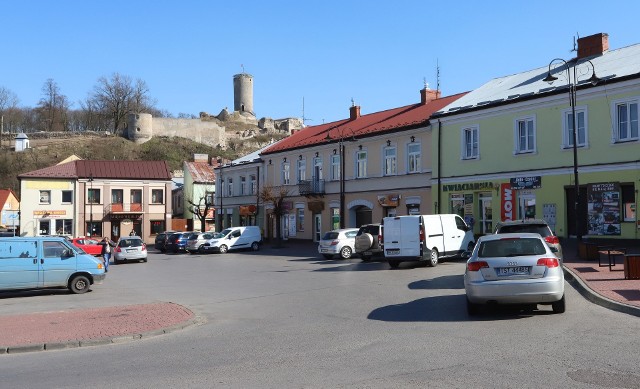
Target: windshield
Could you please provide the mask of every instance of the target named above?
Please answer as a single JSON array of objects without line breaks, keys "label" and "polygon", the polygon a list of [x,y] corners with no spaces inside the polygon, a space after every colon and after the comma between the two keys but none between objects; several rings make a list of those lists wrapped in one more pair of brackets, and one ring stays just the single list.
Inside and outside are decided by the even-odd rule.
[{"label": "windshield", "polygon": [[83,249],[75,245],[71,244],[72,245],[68,245],[73,251],[79,254],[87,254]]},{"label": "windshield", "polygon": [[231,230],[224,230],[223,232],[215,233],[212,234],[212,238],[216,239],[220,239],[225,237],[230,231]]}]

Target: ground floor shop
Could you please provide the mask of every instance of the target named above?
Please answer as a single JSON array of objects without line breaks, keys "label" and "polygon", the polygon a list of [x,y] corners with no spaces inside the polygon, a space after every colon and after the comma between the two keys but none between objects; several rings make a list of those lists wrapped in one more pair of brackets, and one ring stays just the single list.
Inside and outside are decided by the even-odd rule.
[{"label": "ground floor shop", "polygon": [[596,239],[600,237],[628,239],[637,239],[640,226],[636,212],[640,172],[633,169],[622,169],[602,171],[590,171],[586,169],[580,175],[579,193],[577,197],[572,174],[554,174],[510,177],[453,183],[449,182],[442,184],[440,198],[443,203],[440,213],[456,213],[465,219],[477,236],[492,233],[497,222],[509,220],[532,219],[544,219],[559,237],[573,237],[578,236]]}]

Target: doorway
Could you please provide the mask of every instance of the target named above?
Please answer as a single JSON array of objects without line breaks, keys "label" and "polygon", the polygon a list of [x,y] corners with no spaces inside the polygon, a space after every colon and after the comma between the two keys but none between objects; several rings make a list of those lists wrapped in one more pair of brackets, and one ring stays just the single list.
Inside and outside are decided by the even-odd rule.
[{"label": "doorway", "polygon": [[372,210],[368,208],[365,206],[360,206],[355,209],[355,220],[356,222],[354,227],[359,227],[365,224],[371,224],[372,222]]},{"label": "doorway", "polygon": [[318,243],[321,239],[322,233],[321,214],[313,214],[313,241]]}]

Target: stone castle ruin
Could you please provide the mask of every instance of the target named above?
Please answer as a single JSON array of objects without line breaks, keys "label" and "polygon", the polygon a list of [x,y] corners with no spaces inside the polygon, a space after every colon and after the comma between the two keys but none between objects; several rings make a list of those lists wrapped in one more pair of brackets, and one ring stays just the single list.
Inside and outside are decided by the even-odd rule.
[{"label": "stone castle ruin", "polygon": [[216,116],[201,111],[198,119],[155,118],[149,113],[132,113],[128,115],[126,137],[139,144],[145,143],[155,136],[178,137],[183,137],[214,147],[227,148],[232,138],[248,143],[258,135],[275,135],[279,137],[288,136],[291,132],[303,128],[302,119],[296,118],[273,119],[266,117],[257,120],[253,108],[253,77],[245,72],[233,76],[234,96],[234,109],[231,113],[225,108]]}]

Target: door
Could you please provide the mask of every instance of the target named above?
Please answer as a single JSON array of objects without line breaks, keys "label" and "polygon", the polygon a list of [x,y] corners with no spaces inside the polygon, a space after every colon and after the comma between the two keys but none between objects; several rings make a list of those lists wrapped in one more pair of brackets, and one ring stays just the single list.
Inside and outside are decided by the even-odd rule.
[{"label": "door", "polygon": [[313,238],[316,243],[320,241],[321,239],[322,234],[321,219],[321,214],[314,214],[313,217],[314,222],[313,225]]},{"label": "door", "polygon": [[115,242],[117,242],[121,235],[121,225],[120,221],[116,220],[113,220],[111,226],[111,240]]},{"label": "door", "polygon": [[44,287],[62,286],[66,286],[69,275],[76,270],[76,258],[73,249],[58,241],[42,241],[42,254],[40,262],[42,270],[42,281]]},{"label": "door", "polygon": [[492,193],[481,193],[479,196],[479,204],[480,226],[480,232],[483,234],[491,234],[493,229],[492,210]]},{"label": "door", "polygon": [[0,289],[37,288],[40,284],[39,278],[40,268],[38,250],[36,241],[13,241],[9,242],[0,240]]},{"label": "door", "polygon": [[243,243],[242,236],[242,231],[239,229],[233,231],[229,234],[227,238],[228,240],[228,244],[229,248],[233,248],[236,249],[246,247],[248,247],[246,243]]}]

